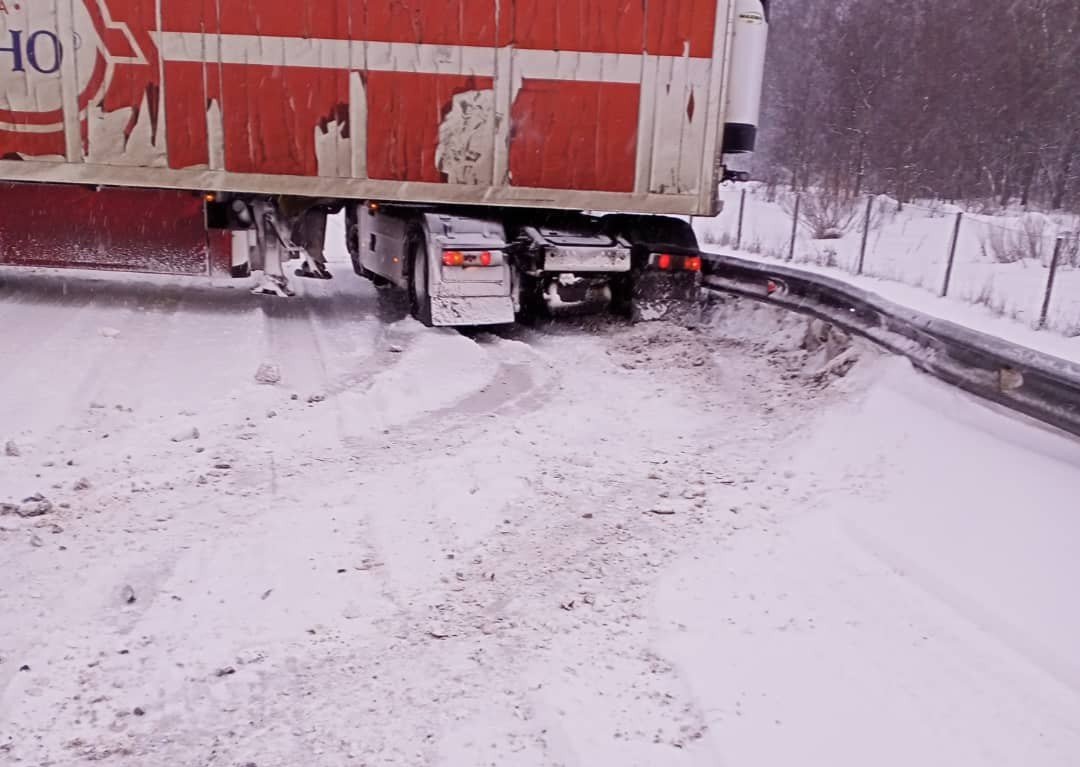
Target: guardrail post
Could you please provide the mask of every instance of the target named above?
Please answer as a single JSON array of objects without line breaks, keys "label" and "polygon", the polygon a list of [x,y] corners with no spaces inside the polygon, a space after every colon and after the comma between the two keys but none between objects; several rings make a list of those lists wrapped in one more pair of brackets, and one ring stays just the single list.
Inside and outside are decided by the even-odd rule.
[{"label": "guardrail post", "polygon": [[865,258],[872,218],[873,204],[875,199],[874,195],[869,195],[868,198],[860,250],[856,273],[862,276],[864,269]]},{"label": "guardrail post", "polygon": [[962,211],[957,213],[948,255],[946,269],[941,293],[941,297],[947,297],[950,288],[952,275],[954,266],[955,255],[957,250],[963,215]]},{"label": "guardrail post", "polygon": [[1051,260],[1049,274],[1043,303],[1040,315],[1039,323],[1037,329],[1041,330],[1045,328],[1047,322],[1057,270],[1065,242],[1065,237],[1059,236],[1056,241],[1053,256]]},{"label": "guardrail post", "polygon": [[735,250],[741,250],[742,241],[743,235],[744,217],[746,201],[746,190],[745,188],[741,191],[736,242]]},{"label": "guardrail post", "polygon": [[799,221],[801,198],[801,194],[797,194],[795,200],[790,247],[787,261],[792,261],[794,258],[797,235],[797,229]]}]

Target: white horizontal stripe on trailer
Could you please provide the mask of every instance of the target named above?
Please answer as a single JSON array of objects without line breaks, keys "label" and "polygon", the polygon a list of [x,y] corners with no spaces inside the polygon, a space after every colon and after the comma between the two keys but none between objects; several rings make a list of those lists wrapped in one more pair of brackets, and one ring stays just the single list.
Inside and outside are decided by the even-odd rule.
[{"label": "white horizontal stripe on trailer", "polygon": [[[496,58],[500,50],[511,50],[514,78],[527,78],[637,84],[642,81],[643,54],[630,54],[522,49],[502,49],[480,46],[462,46],[246,35],[226,35],[172,32],[154,33],[162,58],[168,62],[211,63],[434,74],[453,74],[492,77],[496,76]],[[709,58],[649,56],[650,61],[667,62],[686,61],[694,82],[706,76],[712,66]]]},{"label": "white horizontal stripe on trailer", "polygon": [[642,55],[522,49],[513,49],[513,64],[515,77],[561,80],[574,80],[615,83],[639,84],[642,79]]}]

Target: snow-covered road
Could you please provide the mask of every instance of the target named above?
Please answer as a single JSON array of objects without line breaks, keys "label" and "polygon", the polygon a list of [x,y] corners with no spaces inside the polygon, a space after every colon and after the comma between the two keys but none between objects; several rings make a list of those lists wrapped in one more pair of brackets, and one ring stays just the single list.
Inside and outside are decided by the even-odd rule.
[{"label": "snow-covered road", "polygon": [[[0,440],[18,455],[0,455],[0,503],[42,494],[53,508],[40,516],[0,515],[0,763],[7,765],[224,766],[487,765],[1074,765],[1080,762],[1080,613],[1074,593],[1080,570],[1080,445],[985,407],[857,343],[832,362],[803,349],[806,321],[749,304],[723,302],[700,328],[577,322],[470,337],[399,319],[400,305],[340,269],[333,283],[306,285],[296,301],[257,300],[236,286],[9,271],[0,274]],[[255,381],[264,365],[277,366],[279,383]]]}]

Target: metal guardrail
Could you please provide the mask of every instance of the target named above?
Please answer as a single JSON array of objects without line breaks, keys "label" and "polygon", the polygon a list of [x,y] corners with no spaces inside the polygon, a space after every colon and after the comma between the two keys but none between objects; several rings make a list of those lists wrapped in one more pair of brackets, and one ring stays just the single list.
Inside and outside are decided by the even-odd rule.
[{"label": "metal guardrail", "polygon": [[928,316],[841,281],[787,267],[760,263],[725,255],[704,254],[705,287],[748,297],[822,319],[870,340],[892,352],[906,356],[918,368],[950,384],[1071,433],[1080,437],[1080,365],[945,321]]}]

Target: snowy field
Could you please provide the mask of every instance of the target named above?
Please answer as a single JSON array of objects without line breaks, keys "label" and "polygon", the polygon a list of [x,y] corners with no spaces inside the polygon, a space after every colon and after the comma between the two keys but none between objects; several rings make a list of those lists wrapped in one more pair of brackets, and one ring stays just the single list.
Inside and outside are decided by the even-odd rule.
[{"label": "snowy field", "polygon": [[[949,252],[960,208],[949,205],[905,205],[901,211],[895,202],[881,196],[873,207],[862,276],[856,276],[866,213],[865,196],[841,217],[836,239],[815,239],[808,209],[814,203],[803,201],[792,263],[796,266],[846,280],[906,306],[1072,360],[1080,360],[1080,241],[1074,238],[1080,227],[1076,218],[1038,214],[988,215],[963,212],[947,299],[939,298],[945,283]],[[703,250],[728,252],[774,262],[789,261],[795,199],[783,190],[771,200],[764,186],[747,184],[741,248],[736,249],[741,188],[729,187],[720,192],[725,208],[718,218],[694,220]],[[1073,235],[1060,260],[1047,314],[1046,332],[1037,329],[1042,311],[1057,234]]]},{"label": "snowy field", "polygon": [[477,336],[421,328],[339,263],[333,283],[304,284],[293,302],[255,299],[239,285],[0,271],[0,443],[11,443],[0,459],[0,526],[0,764],[9,765],[348,767],[363,765],[528,766],[852,765],[1075,765],[1080,763],[1080,612],[1076,608],[1080,443],[972,400],[857,342],[806,343],[807,321],[747,302],[720,301],[697,328],[581,321]]}]

